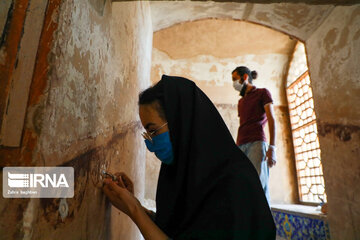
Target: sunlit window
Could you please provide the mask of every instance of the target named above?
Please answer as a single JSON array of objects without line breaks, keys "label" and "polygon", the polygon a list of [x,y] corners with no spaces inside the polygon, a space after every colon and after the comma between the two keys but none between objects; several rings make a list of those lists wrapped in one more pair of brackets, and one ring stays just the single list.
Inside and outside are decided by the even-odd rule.
[{"label": "sunlit window", "polygon": [[320,147],[317,132],[316,117],[314,109],[314,104],[310,77],[308,71],[307,63],[304,44],[300,42],[296,46],[289,70],[287,82],[287,94],[292,132],[298,182],[299,194],[301,202],[307,202],[318,203],[322,201],[327,202],[323,173],[320,155]]}]

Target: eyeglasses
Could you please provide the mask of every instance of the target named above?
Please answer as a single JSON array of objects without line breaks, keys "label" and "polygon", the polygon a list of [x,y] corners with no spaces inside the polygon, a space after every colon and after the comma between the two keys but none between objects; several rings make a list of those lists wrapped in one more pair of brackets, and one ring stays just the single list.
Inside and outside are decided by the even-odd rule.
[{"label": "eyeglasses", "polygon": [[158,128],[148,133],[149,132],[143,132],[142,135],[145,139],[147,139],[152,142],[152,136],[153,138],[158,130],[159,130],[168,124],[168,122],[167,122]]}]

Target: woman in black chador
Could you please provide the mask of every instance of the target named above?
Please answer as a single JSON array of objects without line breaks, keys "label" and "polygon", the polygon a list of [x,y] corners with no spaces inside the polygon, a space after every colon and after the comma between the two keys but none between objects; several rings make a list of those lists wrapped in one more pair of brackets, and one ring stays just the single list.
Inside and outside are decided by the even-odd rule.
[{"label": "woman in black chador", "polygon": [[128,215],[139,228],[146,240],[186,239],[216,240],[231,239],[275,239],[275,227],[271,213],[256,171],[252,164],[236,145],[229,131],[220,115],[213,104],[208,98],[192,81],[179,77],[164,76],[157,84],[141,93],[139,97],[139,111],[141,122],[146,130],[143,134],[147,148],[156,155],[162,163],[158,181],[156,200],[156,214],[142,207],[139,201],[133,196],[133,185],[130,179],[123,173],[116,174],[117,180],[108,179],[104,180],[104,191],[114,206]]}]

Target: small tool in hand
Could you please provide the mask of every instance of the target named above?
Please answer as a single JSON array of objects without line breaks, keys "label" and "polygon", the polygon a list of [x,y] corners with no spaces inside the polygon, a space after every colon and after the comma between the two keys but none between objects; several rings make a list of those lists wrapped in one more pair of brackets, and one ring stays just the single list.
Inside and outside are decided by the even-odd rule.
[{"label": "small tool in hand", "polygon": [[106,170],[102,170],[102,174],[106,176],[109,176],[113,181],[117,181],[117,177],[114,175],[105,171]]}]

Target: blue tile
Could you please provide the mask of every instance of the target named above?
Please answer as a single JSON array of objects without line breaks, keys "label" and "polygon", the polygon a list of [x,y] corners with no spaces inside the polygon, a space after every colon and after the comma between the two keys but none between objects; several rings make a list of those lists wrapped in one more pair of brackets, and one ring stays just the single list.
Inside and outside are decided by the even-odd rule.
[{"label": "blue tile", "polygon": [[272,211],[277,230],[277,235],[287,239],[296,240],[330,240],[330,233],[328,223],[324,220],[295,215],[296,214],[292,214],[276,211]]}]

